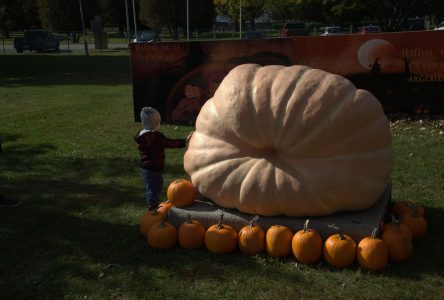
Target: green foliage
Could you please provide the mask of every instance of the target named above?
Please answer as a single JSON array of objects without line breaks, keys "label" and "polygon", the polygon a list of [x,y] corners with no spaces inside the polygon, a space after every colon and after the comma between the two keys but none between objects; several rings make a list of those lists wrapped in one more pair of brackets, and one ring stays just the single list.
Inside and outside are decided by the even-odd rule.
[{"label": "green foliage", "polygon": [[[44,28],[51,30],[70,31],[78,31],[82,30],[82,27],[79,1],[67,0],[37,0],[38,11]],[[94,19],[94,16],[100,14],[98,2],[94,0],[81,0],[84,16],[85,26],[89,28],[90,21]]]},{"label": "green foliage", "polygon": [[232,20],[238,23],[240,19],[240,12],[242,8],[242,22],[249,21],[251,30],[255,31],[255,18],[260,17],[264,12],[265,0],[245,0],[241,1],[237,0],[217,0],[213,2],[215,2],[216,6],[216,10],[219,15],[226,16]]},{"label": "green foliage", "polygon": [[[167,28],[170,34],[173,39],[179,39],[180,28],[186,35],[187,19],[187,12],[186,1],[166,0],[140,0],[140,11],[139,18],[144,25],[154,28],[159,29],[163,27]],[[207,29],[211,28],[215,17],[215,10],[212,0],[189,0],[189,14],[190,30],[197,29]]]},{"label": "green foliage", "polygon": [[36,2],[32,0],[17,0],[13,1],[5,0],[0,0],[0,27],[7,36],[11,30],[21,30],[33,27],[40,27],[40,22],[37,10]]},{"label": "green foliage", "polygon": [[99,5],[100,3],[100,9],[103,20],[104,25],[108,27],[118,27],[120,32],[126,30],[126,20],[125,1],[128,3],[128,7],[129,19],[132,15],[132,2],[131,0],[100,0]]}]

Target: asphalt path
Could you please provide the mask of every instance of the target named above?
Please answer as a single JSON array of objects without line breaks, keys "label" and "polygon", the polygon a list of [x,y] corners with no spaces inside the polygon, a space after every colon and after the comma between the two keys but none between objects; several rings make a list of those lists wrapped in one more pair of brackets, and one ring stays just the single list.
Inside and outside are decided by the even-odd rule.
[{"label": "asphalt path", "polygon": [[[82,43],[71,43],[68,45],[67,43],[64,43],[60,44],[60,52],[71,52],[75,51],[76,52],[85,50],[84,44]],[[3,45],[0,40],[0,54],[6,53],[7,54],[16,53],[16,52],[13,45],[11,44],[7,44]],[[128,49],[128,44],[124,43],[116,43],[114,44],[108,44],[108,50],[124,50]],[[92,44],[94,43],[88,44],[88,50],[95,50],[94,44]],[[23,52],[26,53],[30,53],[32,52],[26,51]]]}]

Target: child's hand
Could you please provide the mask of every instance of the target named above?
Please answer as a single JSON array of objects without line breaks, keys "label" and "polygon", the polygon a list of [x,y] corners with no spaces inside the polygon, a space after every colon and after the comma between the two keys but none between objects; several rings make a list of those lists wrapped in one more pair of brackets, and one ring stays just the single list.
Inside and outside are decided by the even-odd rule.
[{"label": "child's hand", "polygon": [[194,132],[195,131],[193,131],[189,133],[186,139],[186,141],[188,144],[190,140]]}]

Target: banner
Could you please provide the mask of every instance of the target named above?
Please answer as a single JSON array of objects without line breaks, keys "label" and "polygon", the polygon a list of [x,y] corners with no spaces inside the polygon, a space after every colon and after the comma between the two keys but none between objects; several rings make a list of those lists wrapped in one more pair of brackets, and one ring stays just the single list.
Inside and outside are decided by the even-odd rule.
[{"label": "banner", "polygon": [[386,113],[397,112],[420,113],[444,113],[444,31],[421,31],[413,32],[341,35],[266,39],[190,42],[134,43],[130,44],[133,88],[134,118],[139,122],[139,114],[142,107],[151,106],[160,111],[164,122],[171,123],[193,124],[202,105],[213,96],[214,92],[227,73],[237,65],[249,63],[264,65],[271,65],[275,64],[287,66],[301,64],[344,76],[353,82],[357,88],[366,89],[373,93],[381,103]]}]

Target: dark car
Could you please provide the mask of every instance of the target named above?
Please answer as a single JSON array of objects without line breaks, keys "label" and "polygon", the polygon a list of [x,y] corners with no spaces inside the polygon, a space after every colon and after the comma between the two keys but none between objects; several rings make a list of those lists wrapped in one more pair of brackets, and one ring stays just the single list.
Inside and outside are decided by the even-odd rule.
[{"label": "dark car", "polygon": [[14,37],[14,48],[16,49],[17,53],[21,53],[25,50],[33,51],[37,51],[42,52],[40,51],[50,50],[59,51],[60,47],[60,39],[55,36],[51,33],[45,30],[26,30],[23,37]]},{"label": "dark car", "polygon": [[132,41],[135,42],[159,42],[160,40],[160,36],[157,31],[150,29],[146,29],[144,30],[138,31],[136,38]]},{"label": "dark car", "polygon": [[305,36],[311,35],[309,31],[306,27],[305,23],[299,22],[286,22],[280,32],[281,37]]}]

